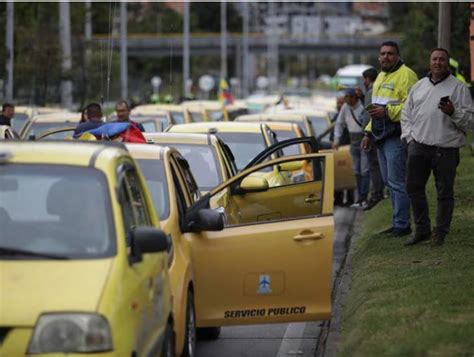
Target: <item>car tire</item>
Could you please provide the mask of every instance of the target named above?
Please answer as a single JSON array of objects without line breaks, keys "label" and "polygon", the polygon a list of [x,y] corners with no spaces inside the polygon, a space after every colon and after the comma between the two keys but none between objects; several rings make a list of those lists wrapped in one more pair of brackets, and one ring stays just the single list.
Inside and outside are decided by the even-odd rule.
[{"label": "car tire", "polygon": [[173,330],[173,326],[171,322],[170,321],[167,325],[165,332],[162,350],[161,357],[175,357],[175,339]]},{"label": "car tire", "polygon": [[188,295],[186,311],[186,329],[184,347],[182,357],[195,357],[196,349],[196,329],[195,316],[194,299],[194,295],[192,290],[188,290]]},{"label": "car tire", "polygon": [[219,335],[220,335],[221,329],[220,327],[208,327],[204,328],[198,328],[197,331],[197,335],[198,339],[203,340],[214,340],[218,339]]}]

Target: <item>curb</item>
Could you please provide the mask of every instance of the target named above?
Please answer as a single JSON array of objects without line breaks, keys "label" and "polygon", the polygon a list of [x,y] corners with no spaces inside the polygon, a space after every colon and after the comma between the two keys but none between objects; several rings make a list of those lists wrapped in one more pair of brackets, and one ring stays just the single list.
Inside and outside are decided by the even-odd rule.
[{"label": "curb", "polygon": [[352,230],[346,237],[346,242],[348,249],[345,259],[338,273],[334,283],[333,292],[333,315],[331,320],[324,322],[321,332],[318,345],[314,355],[316,357],[330,357],[337,356],[338,348],[341,337],[341,329],[343,318],[342,314],[345,303],[346,297],[351,288],[352,276],[352,259],[354,252],[354,246],[358,239],[362,224],[363,211],[359,211],[355,217]]}]

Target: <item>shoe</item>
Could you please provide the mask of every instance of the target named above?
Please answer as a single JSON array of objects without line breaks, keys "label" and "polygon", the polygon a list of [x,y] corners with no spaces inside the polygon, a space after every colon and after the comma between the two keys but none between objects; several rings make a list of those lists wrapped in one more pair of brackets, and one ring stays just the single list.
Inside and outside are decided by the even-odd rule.
[{"label": "shoe", "polygon": [[394,228],[395,227],[390,227],[388,228],[383,230],[376,233],[376,234],[380,235],[384,235],[391,234],[393,232]]},{"label": "shoe", "polygon": [[359,201],[355,203],[353,203],[350,207],[350,208],[357,209],[365,209],[366,206],[367,208],[367,201]]},{"label": "shoe", "polygon": [[370,200],[365,203],[367,203],[365,207],[362,209],[366,210],[369,210],[378,204],[382,199],[383,198],[371,198]]},{"label": "shoe", "polygon": [[443,245],[444,243],[445,236],[439,234],[435,232],[432,235],[431,246],[434,247],[438,247]]},{"label": "shoe", "polygon": [[431,233],[420,234],[416,233],[413,236],[404,242],[404,246],[409,246],[414,245],[423,241],[429,240],[431,237]]},{"label": "shoe", "polygon": [[408,235],[412,233],[412,231],[410,227],[406,227],[408,228],[394,228],[390,235],[394,237],[400,237]]}]

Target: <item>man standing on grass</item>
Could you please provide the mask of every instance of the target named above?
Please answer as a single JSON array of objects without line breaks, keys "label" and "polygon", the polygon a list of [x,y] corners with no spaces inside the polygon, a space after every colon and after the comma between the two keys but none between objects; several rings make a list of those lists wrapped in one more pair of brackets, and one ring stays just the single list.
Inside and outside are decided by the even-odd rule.
[{"label": "man standing on grass", "polygon": [[[454,208],[454,200],[453,189],[457,166],[459,162],[459,148],[465,145],[465,133],[474,127],[472,98],[467,87],[449,72],[449,52],[442,48],[435,48],[431,53],[429,63],[431,72],[413,86],[404,107],[401,120],[402,136],[408,143],[407,186],[416,227],[415,234],[405,242],[405,246],[410,246],[431,238],[433,247],[442,245],[449,230]],[[433,171],[437,193],[437,204],[436,227],[431,231],[428,206],[425,190],[427,181]]]},{"label": "man standing on grass", "polygon": [[378,75],[373,86],[372,99],[372,108],[366,108],[371,118],[365,129],[366,133],[361,145],[363,150],[369,150],[371,137],[375,143],[380,169],[384,183],[389,189],[393,212],[392,219],[392,226],[379,233],[399,237],[411,234],[410,219],[410,201],[406,189],[406,169],[407,151],[406,144],[401,141],[400,136],[401,132],[400,123],[401,112],[411,87],[417,82],[417,75],[402,62],[398,44],[392,41],[382,43],[379,53],[379,61],[381,65],[381,71]]}]

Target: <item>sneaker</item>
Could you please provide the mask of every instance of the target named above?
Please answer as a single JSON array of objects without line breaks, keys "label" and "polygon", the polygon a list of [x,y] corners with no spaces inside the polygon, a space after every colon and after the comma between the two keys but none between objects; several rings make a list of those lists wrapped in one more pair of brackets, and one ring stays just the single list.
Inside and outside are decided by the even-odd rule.
[{"label": "sneaker", "polygon": [[431,246],[434,247],[442,246],[444,243],[445,236],[439,234],[435,232],[432,235]]},{"label": "sneaker", "polygon": [[382,199],[383,198],[372,198],[368,201],[366,201],[366,207],[365,205],[364,210],[369,210],[378,204]]},{"label": "sneaker", "polygon": [[394,237],[400,237],[408,235],[412,233],[412,231],[410,227],[406,227],[408,228],[394,228],[390,235]]},{"label": "sneaker", "polygon": [[359,201],[355,203],[350,206],[350,208],[357,209],[365,209],[366,206],[367,208],[367,201]]},{"label": "sneaker", "polygon": [[413,236],[404,242],[404,246],[409,246],[417,244],[423,241],[428,240],[431,238],[431,233],[427,233],[423,234],[415,233]]},{"label": "sneaker", "polygon": [[387,228],[383,230],[376,233],[376,234],[381,235],[391,234],[393,232],[394,228],[395,227],[391,227]]}]

